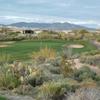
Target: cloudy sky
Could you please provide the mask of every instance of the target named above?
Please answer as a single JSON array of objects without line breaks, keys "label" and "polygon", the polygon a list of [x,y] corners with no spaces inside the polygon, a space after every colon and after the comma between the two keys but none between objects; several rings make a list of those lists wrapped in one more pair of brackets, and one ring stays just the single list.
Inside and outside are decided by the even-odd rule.
[{"label": "cloudy sky", "polygon": [[7,24],[15,22],[49,22],[68,22],[76,24],[85,25],[91,27],[95,27],[99,28],[100,26],[100,0],[0,0],[0,23],[3,24]]}]

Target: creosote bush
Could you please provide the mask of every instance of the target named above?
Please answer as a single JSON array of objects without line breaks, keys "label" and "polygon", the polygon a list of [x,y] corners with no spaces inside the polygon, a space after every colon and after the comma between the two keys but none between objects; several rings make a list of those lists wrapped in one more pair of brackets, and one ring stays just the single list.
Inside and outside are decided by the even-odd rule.
[{"label": "creosote bush", "polygon": [[98,75],[89,68],[87,67],[82,67],[84,68],[79,68],[81,69],[77,70],[74,72],[72,77],[76,80],[82,83],[81,84],[81,85],[86,86],[100,86],[100,75]]},{"label": "creosote bush", "polygon": [[78,86],[76,81],[68,79],[66,79],[64,80],[54,81],[45,83],[39,88],[39,92],[40,91],[38,95],[38,100],[63,100],[64,99],[66,94],[68,93],[66,92],[70,92],[73,91],[71,92],[75,91],[75,90]]},{"label": "creosote bush", "polygon": [[82,80],[87,79],[92,77],[96,74],[95,73],[91,71],[88,67],[85,67],[81,68],[75,72],[74,76],[76,80],[80,81],[84,81]]},{"label": "creosote bush", "polygon": [[42,85],[44,80],[43,75],[44,77],[43,72],[43,71],[39,69],[36,69],[32,70],[32,71],[28,77],[28,83],[32,86],[34,87]]}]

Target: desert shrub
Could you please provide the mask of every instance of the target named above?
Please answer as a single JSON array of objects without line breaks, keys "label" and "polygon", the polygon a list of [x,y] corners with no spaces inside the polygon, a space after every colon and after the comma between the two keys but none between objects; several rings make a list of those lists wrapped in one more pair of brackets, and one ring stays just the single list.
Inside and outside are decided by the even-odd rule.
[{"label": "desert shrub", "polygon": [[99,90],[95,88],[83,88],[78,90],[73,94],[72,94],[67,98],[64,100],[99,100],[100,98],[100,90]]},{"label": "desert shrub", "polygon": [[81,62],[84,63],[91,64],[96,66],[100,66],[100,61],[99,63],[100,59],[100,54],[98,55],[99,54],[92,56],[82,56],[81,58]]},{"label": "desert shrub", "polygon": [[[78,82],[74,81],[68,79],[66,80],[60,80],[56,82],[57,81],[47,82],[49,83],[44,83],[39,89],[40,93],[39,91],[38,98],[40,100],[63,100],[64,99],[66,94],[67,94],[67,92],[71,91],[75,91],[75,90],[77,87],[76,83]],[[74,83],[69,83],[72,82]]]},{"label": "desert shrub", "polygon": [[9,88],[13,88],[11,89],[18,87],[20,85],[24,85],[29,84],[34,87],[41,85],[42,85],[42,83],[46,80],[44,74],[43,70],[40,68],[36,67],[32,65],[26,64],[28,63],[23,63],[19,61],[17,61],[12,64],[3,64],[0,68],[0,86],[2,87]]},{"label": "desert shrub", "polygon": [[71,59],[73,56],[73,49],[68,46],[70,45],[65,44],[64,46],[63,44],[62,55],[62,56],[68,59]]},{"label": "desert shrub", "polygon": [[94,56],[95,55],[100,54],[100,50],[94,50],[87,52],[83,53],[83,55],[90,55]]},{"label": "desert shrub", "polygon": [[59,38],[63,40],[67,39],[67,37],[66,33],[62,32],[59,33]]},{"label": "desert shrub", "polygon": [[10,32],[6,34],[9,36],[17,36],[21,33],[14,32]]},{"label": "desert shrub", "polygon": [[19,86],[13,90],[13,92],[21,95],[33,95],[34,91],[34,87],[33,87],[29,84],[25,84],[27,85],[23,84]]},{"label": "desert shrub", "polygon": [[13,72],[9,66],[10,65],[4,64],[6,65],[0,66],[0,87],[8,89],[12,89],[18,87],[16,86],[20,85],[20,80],[15,76]]},{"label": "desert shrub", "polygon": [[28,82],[31,86],[35,87],[43,84],[44,80],[44,76],[43,78],[44,74],[43,76],[43,71],[39,69],[34,69],[28,77]]},{"label": "desert shrub", "polygon": [[96,82],[99,87],[100,85],[100,75],[96,75],[94,79]]},{"label": "desert shrub", "polygon": [[54,74],[60,74],[60,68],[58,67],[52,67],[50,70],[51,73]]},{"label": "desert shrub", "polygon": [[3,64],[11,61],[11,55],[10,55],[6,53],[2,53],[1,51],[0,56],[0,64]]},{"label": "desert shrub", "polygon": [[90,78],[84,80],[80,83],[80,87],[83,88],[90,88],[97,87],[98,86],[95,80],[94,80]]},{"label": "desert shrub", "polygon": [[25,81],[27,77],[30,73],[30,67],[29,69],[30,65],[29,67],[28,65],[23,63],[19,61],[15,61],[13,64],[9,65],[11,68],[11,69],[16,77],[22,81],[20,82],[25,82]]},{"label": "desert shrub", "polygon": [[63,51],[61,57],[61,62],[60,67],[61,73],[65,76],[63,77],[71,76],[71,75],[73,72],[73,67],[72,69],[73,64],[72,55],[72,49],[65,45],[63,49]]},{"label": "desert shrub", "polygon": [[58,32],[50,31],[45,30],[43,31],[42,32],[38,34],[38,39],[58,39],[59,37]]},{"label": "desert shrub", "polygon": [[91,70],[91,69],[87,67],[82,67],[84,68],[81,68],[74,73],[74,78],[79,81],[82,81],[90,78],[93,79],[95,78],[96,74],[96,73]]},{"label": "desert shrub", "polygon": [[73,72],[72,65],[72,61],[71,60],[67,60],[65,56],[62,56],[62,59],[60,68],[61,72],[64,76],[64,77],[71,76],[71,75]]},{"label": "desert shrub", "polygon": [[13,37],[9,40],[14,41],[20,41],[25,39],[25,37],[21,36],[15,36],[17,37]]},{"label": "desert shrub", "polygon": [[52,35],[47,32],[42,32],[38,34],[38,38],[41,39],[48,39],[52,38]]},{"label": "desert shrub", "polygon": [[61,57],[57,57],[53,60],[50,60],[49,64],[50,63],[55,67],[59,67],[61,63]]},{"label": "desert shrub", "polygon": [[81,55],[80,60],[82,63],[92,64],[93,65],[100,66],[100,50],[94,50],[96,51],[92,51],[84,53]]},{"label": "desert shrub", "polygon": [[7,35],[0,37],[0,41],[20,41],[25,39],[25,37],[23,36],[10,36]]},{"label": "desert shrub", "polygon": [[47,59],[55,59],[56,55],[56,54],[55,50],[47,47],[43,48],[42,48],[37,52],[33,52],[32,55],[33,60],[34,59],[38,59],[39,61],[43,60],[44,61]]}]

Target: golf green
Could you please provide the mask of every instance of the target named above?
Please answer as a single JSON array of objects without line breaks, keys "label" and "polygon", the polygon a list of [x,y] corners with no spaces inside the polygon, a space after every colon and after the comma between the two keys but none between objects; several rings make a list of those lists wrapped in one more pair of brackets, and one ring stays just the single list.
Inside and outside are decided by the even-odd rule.
[{"label": "golf green", "polygon": [[84,47],[82,48],[73,48],[73,53],[81,53],[87,51],[94,50],[96,49],[95,46],[92,45],[89,41],[85,41],[75,40],[74,41],[68,40],[30,40],[28,41],[21,41],[11,42],[10,44],[10,40],[7,44],[7,42],[2,43],[4,42],[0,42],[0,44],[2,44],[6,45],[5,47],[1,47],[0,49],[0,53],[1,55],[6,54],[8,54],[12,56],[14,60],[15,59],[20,60],[29,59],[33,51],[38,51],[39,49],[44,47],[47,46],[47,47],[55,49],[57,52],[61,52],[62,50],[63,45],[79,44],[84,45]]}]

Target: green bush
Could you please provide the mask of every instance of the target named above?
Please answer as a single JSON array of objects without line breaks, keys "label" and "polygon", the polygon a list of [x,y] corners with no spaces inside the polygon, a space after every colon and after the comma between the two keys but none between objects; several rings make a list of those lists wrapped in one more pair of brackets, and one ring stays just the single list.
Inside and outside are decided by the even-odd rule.
[{"label": "green bush", "polygon": [[75,90],[78,86],[76,81],[68,79],[66,79],[64,80],[54,81],[46,83],[43,84],[39,89],[40,93],[39,91],[38,98],[40,100],[63,100],[65,98],[65,94],[67,94],[67,92],[71,91],[69,92],[73,91],[71,92],[75,91]]},{"label": "green bush", "polygon": [[73,71],[72,66],[72,61],[65,58],[67,57],[63,56],[62,55],[62,59],[60,69],[62,75],[63,73],[64,77],[68,77],[72,75]]},{"label": "green bush", "polygon": [[7,64],[3,66],[0,66],[0,87],[8,89],[13,89],[20,85],[20,81],[14,74],[14,73]]},{"label": "green bush", "polygon": [[46,59],[55,59],[56,55],[57,55],[55,50],[47,47],[47,46],[43,48],[42,48],[37,52],[33,52],[32,54],[32,58],[35,59],[37,59],[41,61],[43,59],[44,62]]},{"label": "green bush", "polygon": [[94,50],[96,51],[92,50],[94,51],[86,52],[82,54],[80,59],[82,63],[91,64],[93,65],[100,66],[100,50]]},{"label": "green bush", "polygon": [[44,81],[44,76],[43,78],[44,74],[43,76],[43,71],[38,69],[38,70],[32,72],[28,77],[28,82],[30,85],[34,87],[42,85]]},{"label": "green bush", "polygon": [[5,97],[1,96],[0,95],[0,100],[7,100]]},{"label": "green bush", "polygon": [[1,51],[0,56],[0,64],[9,63],[11,60],[12,62],[12,58],[11,55],[10,55],[6,53],[2,53]]},{"label": "green bush", "polygon": [[82,81],[90,78],[93,79],[95,78],[96,74],[96,73],[91,70],[91,69],[87,67],[82,67],[84,68],[81,68],[74,73],[74,78],[79,81]]},{"label": "green bush", "polygon": [[100,75],[96,75],[94,79],[97,83],[98,86],[100,86]]}]

